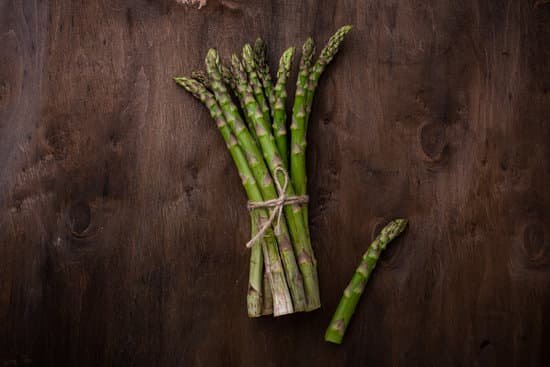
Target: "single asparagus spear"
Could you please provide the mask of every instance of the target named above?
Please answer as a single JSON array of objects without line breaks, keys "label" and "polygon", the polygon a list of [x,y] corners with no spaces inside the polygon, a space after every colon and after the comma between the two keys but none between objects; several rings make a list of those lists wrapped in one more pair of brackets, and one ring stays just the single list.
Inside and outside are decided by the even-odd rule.
[{"label": "single asparagus spear", "polygon": [[344,334],[367,282],[374,269],[382,251],[386,248],[387,244],[399,235],[404,230],[407,225],[407,219],[396,219],[389,223],[372,243],[362,257],[361,261],[350,282],[344,291],[343,295],[325,334],[325,341],[339,344],[342,342]]},{"label": "single asparagus spear", "polygon": [[284,165],[288,170],[289,164],[289,156],[286,123],[287,116],[286,113],[286,100],[287,98],[286,85],[290,71],[295,49],[292,47],[284,51],[280,59],[277,74],[277,80],[272,94],[274,101],[272,108],[273,133],[277,147]]},{"label": "single asparagus spear", "polygon": [[[300,95],[295,105],[299,102],[298,109],[293,113],[297,116],[291,127],[292,135],[291,173],[297,194],[304,194],[307,190],[306,160],[307,132],[308,122],[314,93],[321,75],[325,68],[332,60],[338,51],[341,44],[346,34],[351,30],[351,26],[347,25],[342,27],[331,37],[326,45],[321,52],[319,58],[312,67],[305,65],[308,69],[307,79],[305,84],[300,83],[300,87],[304,87],[304,101],[301,97],[302,90],[300,88]],[[308,210],[306,205],[304,209],[306,224],[308,220]],[[304,45],[304,55],[308,56],[306,53],[306,45]],[[305,61],[311,62],[311,54],[310,59]],[[298,84],[297,86],[297,97],[298,95]]]},{"label": "single asparagus spear", "polygon": [[[206,105],[212,117],[216,122],[219,130],[226,143],[230,153],[238,170],[248,197],[250,201],[263,201],[263,197],[251,169],[248,164],[246,156],[232,132],[226,117],[215,96],[211,93],[200,83],[194,79],[183,78],[174,78],[176,82]],[[263,238],[264,243],[262,247],[265,267],[271,284],[273,299],[274,315],[278,316],[294,312],[292,302],[281,263],[275,238],[270,227]],[[264,224],[268,217],[267,210],[257,209],[252,214],[260,227]],[[258,280],[255,270],[255,278],[251,281],[253,292],[261,292],[262,279]],[[218,72],[217,79],[212,79],[212,86],[214,90],[221,80],[221,76]],[[241,129],[247,129],[241,121]]]},{"label": "single asparagus spear", "polygon": [[269,280],[269,276],[266,271],[264,271],[263,278],[264,279],[263,286],[263,293],[264,297],[263,298],[263,302],[262,315],[268,315],[273,314],[273,300],[271,286]]},{"label": "single asparagus spear", "polygon": [[306,96],[306,107],[305,130],[307,134],[308,121],[311,110],[312,102],[317,85],[321,75],[327,66],[338,52],[341,44],[343,41],[347,33],[351,32],[352,26],[350,25],[346,25],[338,29],[333,36],[331,36],[329,40],[321,52],[316,62],[311,69],[306,87],[307,91]]},{"label": "single asparagus spear", "polygon": [[[294,102],[292,112],[292,121],[290,126],[291,140],[290,165],[290,174],[293,185],[298,195],[303,195],[307,192],[306,179],[305,148],[305,143],[304,139],[305,133],[306,102],[307,94],[306,88],[312,61],[313,55],[315,51],[315,45],[314,40],[310,37],[305,42],[302,48],[299,71],[296,83],[296,88]],[[307,205],[305,203],[302,208],[305,223],[308,223]]]},{"label": "single asparagus spear", "polygon": [[[250,87],[246,82],[246,74],[237,56],[233,54],[232,61],[232,71],[239,90],[239,94],[243,96],[247,114],[253,122],[261,148],[263,156],[272,176],[277,177],[278,182],[282,185],[288,177],[285,177],[281,171],[285,170],[273,137],[268,128],[268,124],[264,119],[260,109],[254,97]],[[284,205],[284,210],[287,221],[289,225],[295,251],[298,257],[298,263],[303,276],[307,302],[306,310],[312,310],[320,307],[320,302],[316,262],[303,218],[302,210],[300,205]],[[287,182],[286,195],[291,196],[295,195],[291,182]]]},{"label": "single asparagus spear", "polygon": [[[239,101],[240,103],[241,110],[244,111],[246,106],[242,103],[242,99],[238,92],[235,80],[231,71],[231,70],[224,65],[220,63],[220,70],[224,83],[231,88],[232,91]],[[249,131],[257,144],[258,140],[251,120],[249,119],[248,115],[244,114],[245,121]]]},{"label": "single asparagus spear", "polygon": [[269,108],[272,113],[275,103],[275,97],[273,89],[273,84],[269,68],[267,61],[267,48],[265,43],[262,38],[257,38],[254,45],[254,59],[256,63],[257,67],[257,73],[260,80],[262,84],[264,91],[269,103]]},{"label": "single asparagus spear", "polygon": [[253,90],[254,96],[261,110],[264,120],[268,123],[267,125],[270,132],[271,130],[271,121],[270,112],[267,99],[261,82],[258,75],[258,67],[255,61],[255,56],[254,52],[252,48],[249,44],[245,44],[243,47],[242,55],[244,67],[248,76],[248,80]]},{"label": "single asparagus spear", "polygon": [[[247,295],[247,308],[249,317],[258,317],[263,315],[266,293],[265,295],[266,287],[265,288],[266,279],[264,279],[263,250],[266,244],[262,241],[254,245],[251,249],[250,256],[249,279],[249,285]],[[258,219],[255,213],[250,213],[251,223],[251,236],[254,236],[258,230]],[[271,293],[271,288],[269,288],[269,292]],[[271,294],[268,295],[271,299]]]}]

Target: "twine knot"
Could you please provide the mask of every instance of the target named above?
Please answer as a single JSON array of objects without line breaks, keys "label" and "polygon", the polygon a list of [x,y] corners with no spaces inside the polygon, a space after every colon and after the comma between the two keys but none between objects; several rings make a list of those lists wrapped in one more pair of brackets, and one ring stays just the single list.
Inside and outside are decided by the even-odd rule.
[{"label": "twine knot", "polygon": [[[246,243],[246,247],[250,248],[260,239],[265,235],[265,233],[276,219],[275,232],[278,235],[280,231],[281,218],[283,214],[283,209],[285,205],[302,204],[306,203],[310,200],[307,195],[297,196],[287,196],[286,191],[288,187],[288,183],[289,179],[288,174],[285,169],[281,167],[277,167],[274,171],[274,180],[278,194],[278,198],[260,202],[249,201],[247,206],[249,211],[265,208],[273,208],[273,209],[268,219],[262,225],[255,235]],[[283,182],[282,185],[277,174],[279,171],[283,177]]]}]

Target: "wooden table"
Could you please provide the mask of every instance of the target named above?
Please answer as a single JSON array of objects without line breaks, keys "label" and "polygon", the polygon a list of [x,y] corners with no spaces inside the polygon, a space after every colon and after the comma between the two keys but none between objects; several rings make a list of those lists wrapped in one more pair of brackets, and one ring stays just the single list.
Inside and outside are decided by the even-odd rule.
[{"label": "wooden table", "polygon": [[[263,1],[211,0],[200,10],[168,1],[75,1],[3,0],[0,9],[0,366],[550,366],[550,317],[550,4],[544,1]],[[338,26],[349,22],[356,27],[321,81],[310,122],[308,160],[312,236],[319,263],[323,308],[315,313],[250,320],[245,312],[248,254],[244,246],[250,231],[243,190],[226,149],[204,108],[174,84],[170,77],[200,68],[207,49],[216,46],[225,57],[259,35],[267,39],[272,68],[285,46],[300,45],[310,34],[323,43]],[[410,229],[386,251],[341,347],[323,343],[322,334],[356,263],[379,227],[398,215],[410,218]]]}]

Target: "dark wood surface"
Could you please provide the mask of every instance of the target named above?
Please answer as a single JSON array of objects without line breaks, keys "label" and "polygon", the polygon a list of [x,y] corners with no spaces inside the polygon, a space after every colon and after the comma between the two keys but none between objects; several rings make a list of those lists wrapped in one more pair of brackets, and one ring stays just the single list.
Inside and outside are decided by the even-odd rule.
[{"label": "dark wood surface", "polygon": [[[181,7],[174,1],[68,1],[1,0],[0,15],[0,366],[437,366],[550,366],[550,32],[550,5],[542,1],[261,1],[211,0],[201,9]],[[308,164],[312,235],[319,263],[323,308],[316,312],[275,319],[248,320],[245,309],[248,255],[243,246],[249,235],[244,193],[225,147],[205,109],[169,79],[199,67],[208,48],[216,46],[225,57],[259,35],[267,40],[272,62],[289,45],[299,46],[309,34],[323,43],[337,27],[348,22],[356,26],[320,84],[311,119]],[[321,336],[359,257],[382,224],[398,215],[411,219],[406,234],[389,247],[369,285],[342,346],[326,345]]]}]

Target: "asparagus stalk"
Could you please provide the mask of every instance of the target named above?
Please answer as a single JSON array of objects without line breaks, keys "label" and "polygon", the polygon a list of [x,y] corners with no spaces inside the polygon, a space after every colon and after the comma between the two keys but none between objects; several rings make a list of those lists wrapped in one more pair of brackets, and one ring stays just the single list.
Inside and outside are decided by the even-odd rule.
[{"label": "asparagus stalk", "polygon": [[[232,131],[232,127],[235,127],[235,112],[226,115],[224,109],[228,111],[228,104],[231,100],[227,94],[218,94],[218,99],[200,83],[192,79],[183,78],[175,78],[176,82],[206,105],[212,117],[216,122],[219,130],[226,143],[230,153],[238,170],[248,197],[250,201],[263,201],[263,197],[245,155]],[[264,243],[262,247],[265,266],[271,285],[273,298],[273,312],[275,316],[287,314],[293,312],[292,302],[286,281],[273,231],[270,227],[263,238]],[[253,212],[259,226],[263,226],[268,217],[267,210],[258,209]],[[220,91],[220,86],[225,88],[221,82],[221,76],[219,72],[211,80],[212,89]],[[253,288],[248,291],[261,293],[261,288],[257,283],[256,277],[251,281]],[[246,129],[242,121],[239,121],[239,129],[233,129],[241,132]],[[251,147],[256,147],[252,139],[249,135]],[[227,122],[231,119],[232,123]],[[256,310],[253,310],[254,315]]]},{"label": "asparagus stalk", "polygon": [[268,315],[273,314],[273,300],[271,287],[268,274],[265,270],[264,272],[263,279],[264,280],[263,285],[263,293],[264,295],[263,300],[262,315]]},{"label": "asparagus stalk", "polygon": [[[262,241],[254,245],[251,249],[250,256],[249,279],[249,283],[247,295],[247,308],[249,317],[258,317],[264,314],[264,304],[266,295],[265,293],[266,289],[265,285],[263,259],[263,248],[265,245]],[[255,213],[250,213],[251,223],[251,236],[253,236],[257,233],[258,229],[257,219]],[[271,292],[271,288],[269,288],[269,292]]]},{"label": "asparagus stalk", "polygon": [[271,124],[270,111],[268,106],[268,102],[265,95],[264,96],[264,91],[258,75],[258,65],[256,64],[254,52],[252,48],[249,44],[245,44],[243,47],[242,55],[244,67],[248,76],[248,79],[253,91],[254,96],[261,110],[261,112],[265,121],[268,122],[267,127],[271,133]]},{"label": "asparagus stalk", "polygon": [[267,50],[265,42],[261,38],[257,38],[255,42],[253,50],[254,52],[254,59],[257,66],[257,73],[263,87],[264,91],[269,103],[269,107],[270,111],[273,111],[275,103],[275,97],[273,88],[273,84],[269,68],[267,61]]},{"label": "asparagus stalk", "polygon": [[[296,191],[300,195],[307,191],[306,160],[305,152],[306,152],[307,141],[306,137],[309,117],[311,109],[314,93],[320,77],[322,73],[335,56],[346,34],[351,30],[351,26],[347,25],[342,27],[331,37],[326,45],[321,52],[319,58],[312,67],[310,67],[311,59],[313,52],[308,54],[307,41],[304,45],[304,50],[302,59],[305,65],[301,65],[297,87],[295,103],[293,113],[294,118],[291,127],[291,148],[292,152],[291,157],[291,174]],[[306,205],[304,209],[306,224],[308,220],[308,210]],[[302,72],[302,68],[307,69],[307,71]],[[307,74],[305,80],[302,78]]]},{"label": "asparagus stalk", "polygon": [[307,129],[309,117],[311,110],[312,102],[317,85],[321,75],[327,66],[338,52],[341,44],[343,41],[347,33],[351,32],[352,26],[350,25],[346,25],[338,29],[333,36],[331,36],[329,40],[321,52],[318,59],[311,69],[306,87],[307,92],[306,95],[306,108],[305,129],[305,133],[307,133]]},{"label": "asparagus stalk", "polygon": [[[320,302],[316,262],[308,235],[306,224],[304,223],[302,210],[300,205],[285,205],[284,210],[285,214],[293,241],[295,251],[298,256],[298,263],[303,276],[307,302],[306,310],[312,310],[320,307]],[[278,182],[282,183],[287,179],[281,171],[284,167],[268,125],[263,116],[257,102],[254,97],[250,87],[246,82],[246,74],[237,56],[233,54],[232,61],[232,71],[239,90],[239,94],[243,96],[243,102],[246,107],[246,112],[253,122],[261,148],[263,156],[272,175],[277,177]],[[295,195],[294,189],[290,181],[286,188],[286,195],[291,196]]]},{"label": "asparagus stalk", "polygon": [[286,85],[290,70],[295,50],[293,46],[284,51],[280,59],[277,74],[277,80],[272,94],[273,96],[274,103],[272,103],[272,124],[275,141],[282,160],[285,167],[289,168],[289,156],[287,136],[286,121],[287,117],[286,112],[286,100],[287,98]]},{"label": "asparagus stalk", "polygon": [[[220,63],[220,70],[224,83],[231,88],[232,91],[239,101],[241,109],[244,113],[245,107],[243,103],[242,104],[242,99],[238,91],[235,80],[231,71],[231,70],[224,65]],[[248,116],[248,115],[244,114],[244,118],[249,131],[257,144],[258,140],[252,122]]]},{"label": "asparagus stalk", "polygon": [[372,243],[362,257],[361,261],[354,274],[343,295],[325,334],[325,341],[339,344],[343,341],[344,334],[367,282],[375,267],[382,251],[386,248],[387,244],[399,235],[404,230],[407,225],[407,219],[396,219],[389,223]]},{"label": "asparagus stalk", "polygon": [[[314,40],[310,37],[305,42],[302,48],[299,71],[296,83],[296,88],[294,102],[292,112],[292,121],[290,126],[291,138],[290,167],[290,173],[293,185],[298,195],[303,195],[307,192],[306,179],[305,148],[305,125],[306,109],[305,105],[307,96],[306,88],[315,47]],[[308,223],[307,205],[303,204],[303,214],[305,223]]]},{"label": "asparagus stalk", "polygon": [[277,74],[277,79],[274,87],[273,84],[266,59],[266,45],[262,39],[258,38],[255,43],[254,48],[255,59],[258,69],[258,75],[264,88],[265,93],[268,98],[271,115],[272,126],[276,144],[282,159],[285,167],[289,166],[287,134],[286,127],[286,101],[287,95],[286,88],[286,84],[289,74],[295,49],[291,47],[284,51],[280,59]]}]

